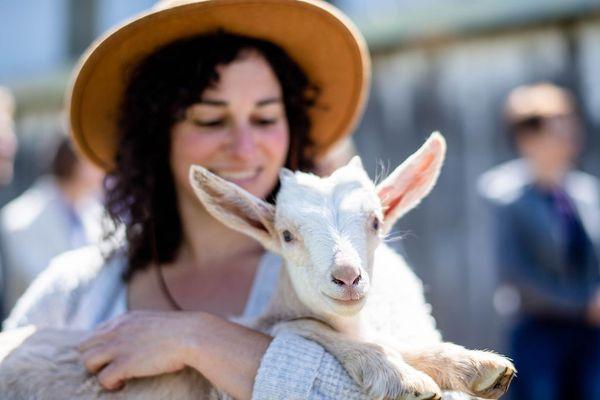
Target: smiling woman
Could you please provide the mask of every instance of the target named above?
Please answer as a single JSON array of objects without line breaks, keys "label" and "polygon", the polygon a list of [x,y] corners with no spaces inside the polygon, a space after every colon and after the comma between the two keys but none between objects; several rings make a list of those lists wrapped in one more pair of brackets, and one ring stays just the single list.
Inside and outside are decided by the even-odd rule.
[{"label": "smiling woman", "polygon": [[[180,214],[193,220],[189,212],[200,207],[187,181],[189,167],[193,164],[202,165],[242,186],[258,197],[265,198],[276,189],[278,169],[284,165],[291,169],[312,170],[314,160],[305,153],[312,146],[308,110],[315,102],[318,91],[298,65],[278,46],[264,41],[221,32],[189,38],[172,43],[153,53],[134,70],[131,83],[125,93],[120,122],[122,132],[116,158],[118,166],[110,175],[111,190],[107,191],[107,208],[114,219],[132,221],[127,225],[146,227],[128,230],[130,262],[127,274],[147,267],[152,261],[171,262],[179,244]],[[122,203],[134,200],[136,209],[122,210]],[[201,59],[196,54],[206,54]],[[130,214],[125,218],[122,211]]]},{"label": "smiling woman", "polygon": [[[161,2],[152,10],[127,22],[93,44],[81,61],[70,94],[70,118],[74,140],[83,154],[106,171],[106,209],[114,224],[105,236],[119,243],[108,258],[103,258],[97,249],[84,249],[59,257],[26,294],[5,323],[6,329],[26,325],[96,329],[81,345],[82,361],[107,389],[117,389],[130,378],[172,372],[187,366],[197,369],[215,385],[237,398],[335,398],[339,390],[359,399],[363,395],[336,360],[316,344],[291,334],[273,338],[229,321],[231,317],[252,317],[263,311],[274,290],[280,259],[254,240],[221,224],[198,202],[188,181],[189,166],[197,164],[271,203],[279,188],[278,173],[283,166],[293,170],[314,171],[316,157],[349,134],[361,113],[369,83],[369,60],[362,38],[344,16],[325,2],[306,0],[181,0]],[[125,243],[118,242],[124,231]]]},{"label": "smiling woman", "polygon": [[[283,104],[280,84],[268,63],[258,52],[246,51],[239,59],[228,65],[218,68],[219,80],[213,87],[207,88],[202,95],[199,103],[188,108],[183,119],[174,125],[171,132],[172,139],[171,163],[175,177],[182,189],[190,186],[186,184],[190,164],[203,165],[212,172],[243,187],[256,196],[262,198],[266,197],[275,185],[280,167],[284,164],[289,142],[288,126]],[[196,200],[195,205],[200,206]]]}]

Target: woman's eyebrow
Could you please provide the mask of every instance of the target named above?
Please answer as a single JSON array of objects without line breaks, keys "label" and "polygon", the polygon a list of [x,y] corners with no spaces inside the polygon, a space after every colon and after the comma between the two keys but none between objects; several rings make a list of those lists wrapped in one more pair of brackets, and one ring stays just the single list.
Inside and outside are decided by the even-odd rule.
[{"label": "woman's eyebrow", "polygon": [[222,107],[223,106],[227,106],[227,102],[222,100],[208,99],[201,99],[197,104],[201,105],[218,106]]},{"label": "woman's eyebrow", "polygon": [[[216,106],[223,107],[228,105],[228,102],[223,100],[209,99],[201,99],[197,104],[201,105]],[[267,98],[256,102],[256,106],[259,107],[277,103],[281,103],[282,101],[280,97],[274,97],[272,98]]]},{"label": "woman's eyebrow", "polygon": [[281,103],[282,101],[280,97],[272,97],[274,98],[269,98],[261,100],[257,102],[256,101],[256,106],[259,107],[260,107],[276,103]]}]

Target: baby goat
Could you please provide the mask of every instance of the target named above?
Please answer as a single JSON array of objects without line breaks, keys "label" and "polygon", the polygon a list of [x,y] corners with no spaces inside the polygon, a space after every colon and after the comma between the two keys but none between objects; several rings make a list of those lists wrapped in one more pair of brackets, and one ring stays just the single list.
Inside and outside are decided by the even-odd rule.
[{"label": "baby goat", "polygon": [[[190,169],[190,181],[199,199],[213,216],[229,227],[255,238],[266,248],[282,255],[286,265],[281,271],[276,293],[264,315],[248,325],[273,335],[281,331],[290,331],[319,343],[339,361],[360,387],[372,398],[416,400],[441,399],[442,390],[460,391],[482,398],[497,398],[505,392],[515,372],[513,365],[505,358],[490,352],[468,350],[450,343],[442,342],[423,297],[421,283],[397,254],[379,243],[397,219],[414,207],[430,192],[436,181],[445,155],[445,142],[441,135],[434,133],[422,147],[376,187],[367,175],[358,156],[326,178],[285,170],[280,173],[281,186],[275,207],[196,165]],[[75,345],[79,334],[43,330],[32,334],[24,329],[23,333],[7,333],[0,344],[0,391],[12,399],[94,398],[131,399],[187,399],[220,396],[200,375],[190,370],[158,377],[132,380],[119,392],[110,394],[102,391],[95,379],[88,376],[79,361]],[[9,340],[25,341],[13,351]]]},{"label": "baby goat", "polygon": [[505,392],[515,371],[511,363],[501,356],[488,352],[467,350],[459,346],[441,341],[423,297],[421,284],[400,257],[384,246],[378,246],[381,238],[390,230],[396,220],[418,204],[430,191],[436,182],[445,154],[445,140],[437,133],[432,135],[424,145],[377,186],[369,179],[358,156],[326,178],[283,170],[280,175],[281,187],[275,207],[199,167],[193,167],[190,176],[196,194],[211,214],[231,228],[250,235],[262,243],[264,247],[282,255],[286,265],[281,275],[277,293],[264,317],[254,326],[273,333],[282,330],[291,331],[319,343],[339,360],[354,380],[375,398],[428,399],[440,398],[441,390],[455,390],[486,398],[497,398]]}]

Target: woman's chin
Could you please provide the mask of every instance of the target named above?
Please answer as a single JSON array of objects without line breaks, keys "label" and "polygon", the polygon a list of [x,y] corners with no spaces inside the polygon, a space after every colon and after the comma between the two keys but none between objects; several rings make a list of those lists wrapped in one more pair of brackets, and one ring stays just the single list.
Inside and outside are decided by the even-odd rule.
[{"label": "woman's chin", "polygon": [[240,181],[232,180],[228,180],[235,184],[248,192],[254,196],[261,199],[265,199],[273,190],[276,183],[268,182],[263,179],[259,179],[255,180]]},{"label": "woman's chin", "polygon": [[268,188],[275,185],[269,185],[265,175],[265,171],[263,167],[258,167],[253,171],[233,171],[217,169],[214,170],[210,169],[209,170],[222,178],[242,188],[257,197],[264,198],[269,192]]}]

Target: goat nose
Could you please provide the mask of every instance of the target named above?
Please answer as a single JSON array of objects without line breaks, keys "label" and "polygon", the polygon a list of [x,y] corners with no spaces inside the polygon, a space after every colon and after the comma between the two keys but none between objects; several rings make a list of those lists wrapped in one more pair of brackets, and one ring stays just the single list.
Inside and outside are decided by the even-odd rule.
[{"label": "goat nose", "polygon": [[343,266],[335,269],[334,270],[331,275],[332,277],[332,282],[339,286],[350,286],[357,285],[361,279],[361,275],[359,269],[354,267],[348,266]]}]

